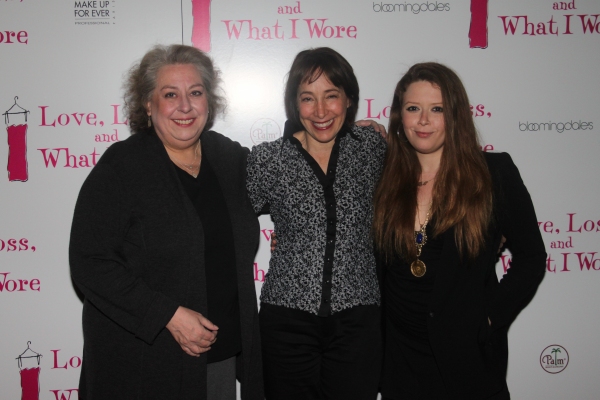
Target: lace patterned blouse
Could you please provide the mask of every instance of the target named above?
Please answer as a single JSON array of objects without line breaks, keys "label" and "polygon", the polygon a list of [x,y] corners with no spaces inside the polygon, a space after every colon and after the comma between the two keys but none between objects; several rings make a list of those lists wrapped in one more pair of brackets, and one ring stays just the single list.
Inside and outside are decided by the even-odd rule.
[{"label": "lace patterned blouse", "polygon": [[376,273],[372,239],[370,234],[373,215],[372,197],[381,172],[386,146],[382,137],[370,127],[343,128],[336,137],[326,174],[321,169],[318,164],[292,135],[296,130],[287,122],[283,138],[255,146],[248,158],[247,188],[255,211],[260,212],[268,205],[277,236],[277,247],[271,255],[270,266],[262,288],[261,301],[267,303],[305,311],[321,316],[325,316],[359,305],[380,304],[380,293]]}]

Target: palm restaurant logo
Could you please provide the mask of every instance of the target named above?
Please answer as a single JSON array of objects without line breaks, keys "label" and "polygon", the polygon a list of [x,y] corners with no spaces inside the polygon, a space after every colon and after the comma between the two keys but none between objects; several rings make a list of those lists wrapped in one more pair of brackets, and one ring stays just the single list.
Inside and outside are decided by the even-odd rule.
[{"label": "palm restaurant logo", "polygon": [[281,129],[277,123],[277,122],[272,119],[266,118],[262,118],[254,122],[250,130],[250,136],[253,144],[257,145],[263,142],[272,141],[277,139],[281,137]]},{"label": "palm restaurant logo", "polygon": [[547,347],[543,350],[540,356],[540,364],[543,369],[547,372],[552,374],[556,374],[562,372],[567,366],[569,362],[569,356],[567,351],[564,347],[555,344]]}]

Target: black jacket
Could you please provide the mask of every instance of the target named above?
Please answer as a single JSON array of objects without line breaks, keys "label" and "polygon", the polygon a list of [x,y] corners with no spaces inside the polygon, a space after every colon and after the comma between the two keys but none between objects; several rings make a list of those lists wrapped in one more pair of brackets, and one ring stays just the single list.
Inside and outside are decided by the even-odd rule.
[{"label": "black jacket", "polygon": [[[198,215],[180,183],[164,147],[156,135],[140,133],[110,147],[101,158],[82,186],[74,213],[69,251],[72,278],[85,297],[83,313],[84,352],[80,383],[80,396],[84,399],[206,399],[206,354],[198,358],[186,355],[165,327],[178,307],[183,306],[206,315],[207,305],[203,250],[197,243],[204,243],[202,227]],[[232,223],[237,271],[242,334],[242,357],[238,361],[238,376],[242,383],[242,399],[263,399],[260,342],[258,334],[257,305],[253,275],[253,262],[259,239],[259,224],[246,194],[245,183],[247,149],[215,132],[209,131],[201,135],[203,155],[215,170],[225,198]]]},{"label": "black jacket", "polygon": [[[469,263],[460,258],[454,236],[454,228],[442,233],[443,249],[441,256],[444,266],[438,270],[432,293],[427,322],[429,342],[450,399],[461,400],[508,399],[509,395],[506,386],[506,375],[508,355],[507,331],[511,323],[532,297],[544,276],[546,264],[546,252],[531,199],[517,168],[507,153],[484,153],[493,181],[494,216],[486,246],[474,262]],[[498,259],[498,249],[503,234],[507,240],[506,244],[512,254],[511,267],[499,284],[495,267]],[[491,328],[488,322],[488,316],[491,321]],[[401,381],[404,377],[395,377]]]}]

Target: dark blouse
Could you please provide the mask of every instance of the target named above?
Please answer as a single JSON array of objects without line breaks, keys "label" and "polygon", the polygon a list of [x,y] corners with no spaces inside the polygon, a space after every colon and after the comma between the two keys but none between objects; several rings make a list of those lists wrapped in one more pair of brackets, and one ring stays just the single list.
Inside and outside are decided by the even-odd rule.
[{"label": "dark blouse", "polygon": [[241,337],[240,314],[239,309],[234,244],[231,223],[224,197],[216,175],[206,158],[203,158],[199,175],[195,178],[180,168],[176,168],[180,180],[187,194],[195,208],[201,221],[204,234],[204,251],[206,270],[208,314],[206,318],[219,327],[217,340],[207,353],[207,363],[220,361],[236,355],[241,349]]},{"label": "dark blouse", "polygon": [[384,368],[383,385],[385,397],[390,399],[428,399],[443,400],[447,399],[446,391],[430,345],[427,324],[434,284],[440,270],[444,268],[442,256],[444,242],[441,236],[433,237],[433,219],[426,227],[427,241],[419,258],[426,266],[426,274],[421,277],[415,277],[410,270],[410,263],[399,257],[386,265],[386,276],[384,288],[386,331],[387,344],[384,359]]},{"label": "dark blouse", "polygon": [[387,265],[385,285],[386,315],[389,322],[393,324],[397,331],[409,338],[428,342],[427,321],[429,313],[433,288],[437,272],[444,267],[441,257],[443,246],[443,241],[440,236],[434,238],[432,222],[426,226],[427,242],[423,247],[420,259],[426,266],[426,274],[420,278],[412,275],[410,271],[410,263],[399,257]]}]

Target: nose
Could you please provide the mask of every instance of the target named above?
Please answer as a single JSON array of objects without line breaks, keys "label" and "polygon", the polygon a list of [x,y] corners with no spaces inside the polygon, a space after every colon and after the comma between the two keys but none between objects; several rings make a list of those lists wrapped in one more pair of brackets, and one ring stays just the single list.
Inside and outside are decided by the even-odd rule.
[{"label": "nose", "polygon": [[184,113],[188,113],[192,109],[190,99],[186,96],[181,96],[180,98],[179,111],[183,112]]},{"label": "nose", "polygon": [[423,112],[422,110],[419,120],[419,124],[422,125],[427,125],[429,122],[428,117],[428,113],[425,109]]},{"label": "nose", "polygon": [[324,102],[322,101],[318,101],[315,107],[315,115],[319,118],[323,118],[327,113],[326,107]]}]

